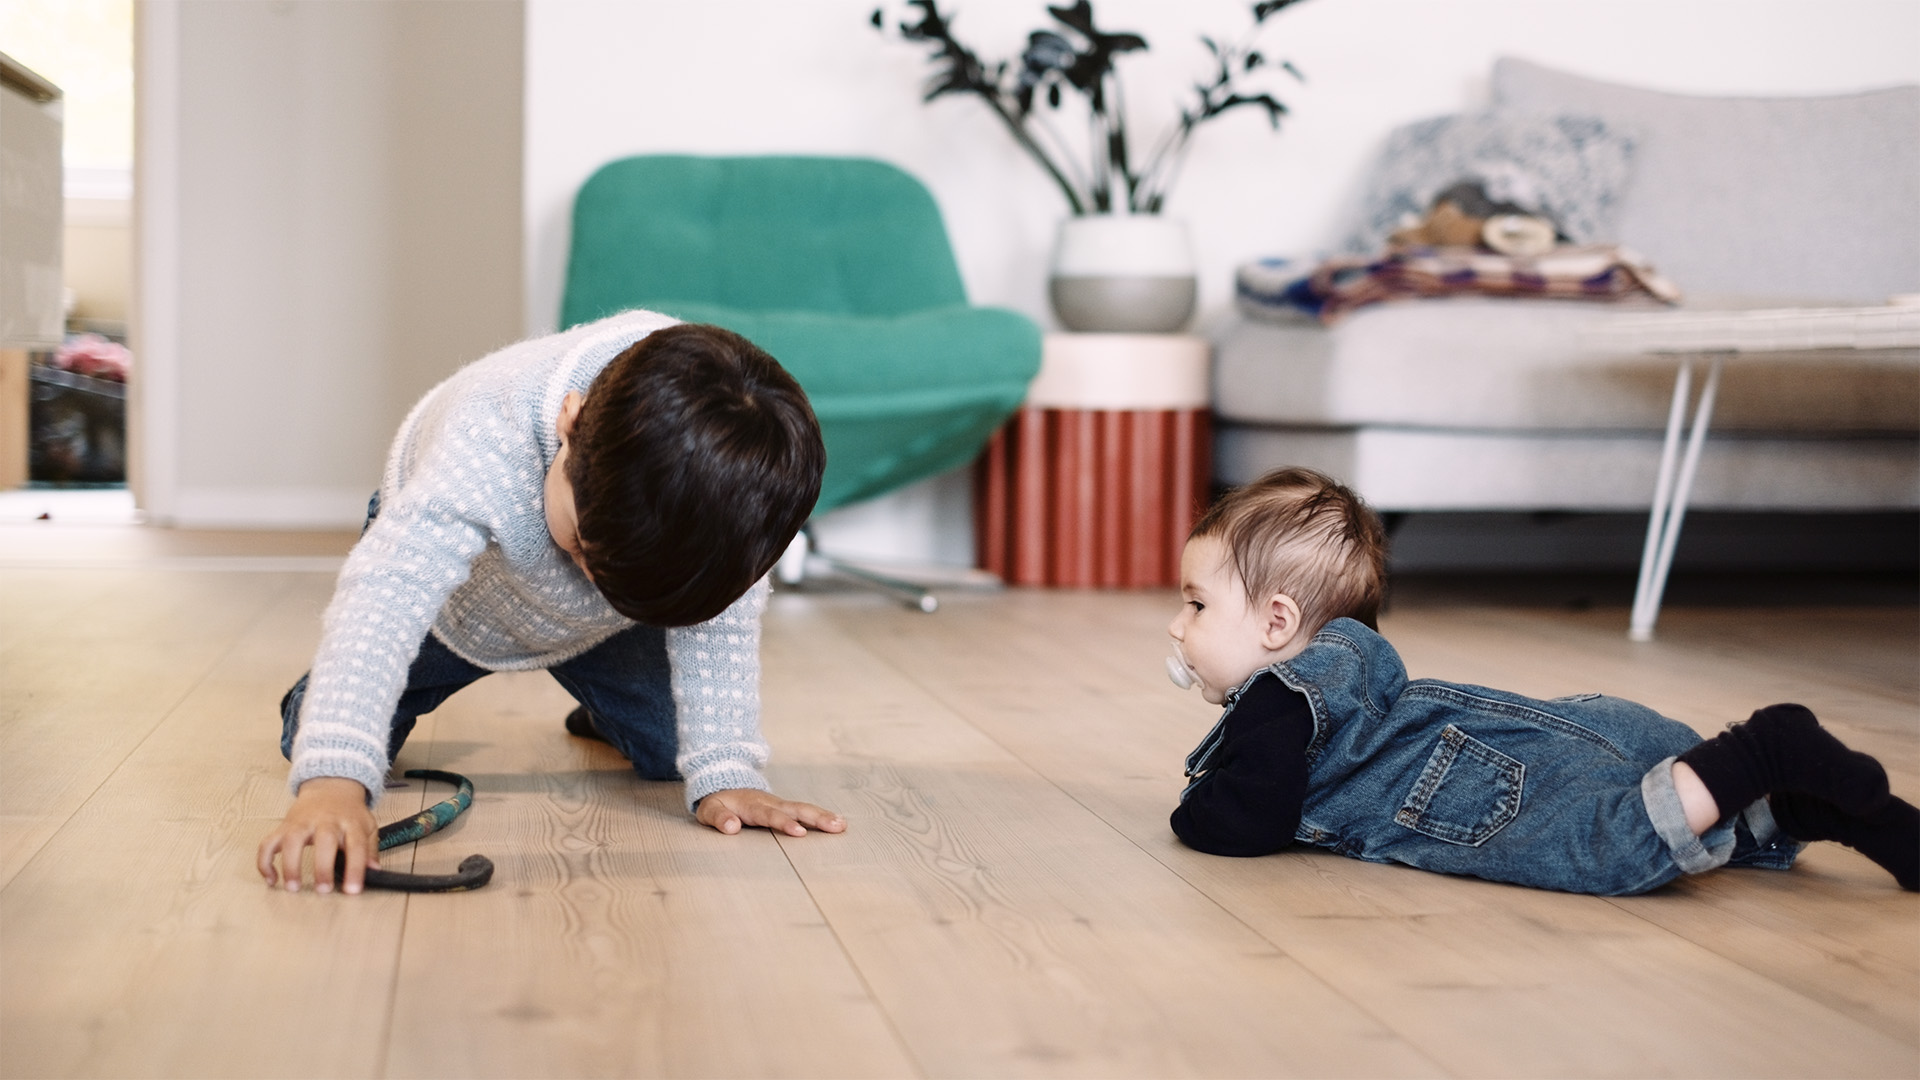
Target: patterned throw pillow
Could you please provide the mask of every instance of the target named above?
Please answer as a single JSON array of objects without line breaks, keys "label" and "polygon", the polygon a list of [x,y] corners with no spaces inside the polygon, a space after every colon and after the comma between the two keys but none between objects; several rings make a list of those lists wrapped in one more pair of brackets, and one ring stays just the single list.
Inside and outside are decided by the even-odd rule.
[{"label": "patterned throw pillow", "polygon": [[1494,201],[1514,203],[1552,219],[1564,237],[1577,244],[1611,242],[1614,210],[1629,177],[1633,140],[1596,117],[1499,112],[1442,116],[1405,125],[1393,131],[1374,171],[1362,205],[1360,220],[1346,241],[1347,250],[1358,255],[1381,252],[1391,231],[1424,216],[1436,194],[1462,180],[1479,180]]}]

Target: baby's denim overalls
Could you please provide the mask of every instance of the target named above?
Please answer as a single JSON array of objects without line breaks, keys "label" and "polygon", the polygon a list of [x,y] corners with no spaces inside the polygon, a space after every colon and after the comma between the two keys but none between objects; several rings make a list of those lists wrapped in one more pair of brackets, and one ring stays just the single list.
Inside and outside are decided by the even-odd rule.
[{"label": "baby's denim overalls", "polygon": [[1728,864],[1788,869],[1801,847],[1777,828],[1764,799],[1696,838],[1689,830],[1671,777],[1672,758],[1701,741],[1693,730],[1638,704],[1593,693],[1543,702],[1496,690],[1426,679],[1409,681],[1397,652],[1378,634],[1352,619],[1338,619],[1320,631],[1303,653],[1270,669],[1310,701],[1315,729],[1308,750],[1308,787],[1296,840],[1359,858],[1557,890],[1614,895],[1646,892],[1676,877]]}]

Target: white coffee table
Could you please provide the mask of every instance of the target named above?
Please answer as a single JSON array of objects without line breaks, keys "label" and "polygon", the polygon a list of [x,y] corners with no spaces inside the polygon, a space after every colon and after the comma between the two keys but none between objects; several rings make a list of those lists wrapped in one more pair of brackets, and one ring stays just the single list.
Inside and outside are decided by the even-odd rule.
[{"label": "white coffee table", "polygon": [[[1876,307],[1774,309],[1698,312],[1678,311],[1614,317],[1589,329],[1592,343],[1614,350],[1675,357],[1678,368],[1628,635],[1637,642],[1651,640],[1725,361],[1763,353],[1859,350],[1910,350],[1914,355],[1900,358],[1920,365],[1920,303],[1905,302]],[[1708,371],[1688,429],[1686,419],[1695,362],[1706,361]]]}]

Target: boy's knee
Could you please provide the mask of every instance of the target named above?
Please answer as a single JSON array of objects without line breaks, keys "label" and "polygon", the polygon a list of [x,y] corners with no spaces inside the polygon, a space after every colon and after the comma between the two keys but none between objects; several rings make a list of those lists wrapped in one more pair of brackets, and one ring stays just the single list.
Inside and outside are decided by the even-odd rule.
[{"label": "boy's knee", "polygon": [[677,767],[678,740],[671,728],[660,730],[658,726],[620,729],[608,741],[629,760],[636,774],[645,780],[672,781],[682,779]]},{"label": "boy's knee", "polygon": [[309,674],[303,674],[283,696],[280,703],[280,712],[284,723],[291,724],[297,721],[299,709],[308,683]]},{"label": "boy's knee", "polygon": [[643,763],[639,761],[633,761],[634,772],[641,778],[650,781],[672,782],[681,780],[682,776],[670,759],[664,763],[656,762]]},{"label": "boy's knee", "polygon": [[281,745],[281,751],[284,757],[291,761],[292,744],[297,733],[300,710],[308,683],[310,672],[302,675],[283,696],[280,703],[280,710],[283,726]]}]

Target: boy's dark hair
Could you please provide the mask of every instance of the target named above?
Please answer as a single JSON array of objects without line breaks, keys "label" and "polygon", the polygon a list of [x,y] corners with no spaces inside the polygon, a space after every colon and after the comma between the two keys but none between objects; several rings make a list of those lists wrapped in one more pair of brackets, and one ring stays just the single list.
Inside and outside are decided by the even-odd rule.
[{"label": "boy's dark hair", "polygon": [[709,324],[679,324],[651,333],[610,362],[588,389],[570,436],[567,473],[573,489],[583,559],[596,586],[617,611],[638,622],[664,627],[692,625],[716,617],[770,570],[810,514],[820,490],[826,455],[817,421],[800,386],[772,357],[736,333]]},{"label": "boy's dark hair", "polygon": [[1379,517],[1353,490],[1314,470],[1295,467],[1272,470],[1253,482],[1228,492],[1195,523],[1190,536],[1216,536],[1223,542],[1230,565],[1243,584],[1249,604],[1258,606],[1276,593],[1284,593],[1299,603],[1309,636],[1334,618],[1349,617],[1375,629],[1385,586],[1386,537]]}]

